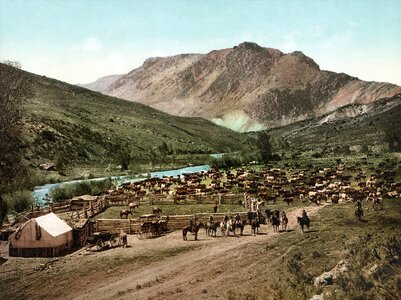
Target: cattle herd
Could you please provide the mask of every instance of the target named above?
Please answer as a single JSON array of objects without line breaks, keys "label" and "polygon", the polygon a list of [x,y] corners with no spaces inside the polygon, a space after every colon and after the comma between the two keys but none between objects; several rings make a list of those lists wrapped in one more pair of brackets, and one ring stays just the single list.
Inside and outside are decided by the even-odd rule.
[{"label": "cattle herd", "polygon": [[[140,200],[147,196],[150,199],[170,199],[176,204],[190,196],[203,196],[233,194],[233,193],[246,195],[245,199],[253,198],[266,203],[276,203],[280,200],[290,205],[297,199],[304,202],[309,201],[318,204],[325,202],[337,203],[343,200],[350,200],[354,201],[368,199],[372,200],[385,198],[399,198],[401,193],[401,182],[395,182],[396,172],[390,169],[384,170],[371,167],[367,170],[360,166],[354,164],[350,165],[340,163],[334,168],[313,168],[299,171],[262,168],[258,170],[242,168],[235,170],[229,170],[225,171],[214,169],[206,172],[194,173],[176,177],[151,178],[138,182],[125,183],[116,189],[108,191],[110,195],[131,195],[133,199]],[[134,202],[130,207],[136,207]],[[250,203],[243,203],[249,207]]]},{"label": "cattle herd", "polygon": [[[266,204],[275,204],[281,201],[290,207],[294,201],[319,205],[326,202],[335,204],[344,201],[355,201],[357,209],[354,213],[360,220],[363,214],[361,202],[365,201],[366,205],[371,204],[374,210],[383,209],[383,198],[399,198],[401,193],[401,183],[395,181],[397,164],[388,164],[380,167],[364,162],[350,164],[339,161],[334,167],[309,167],[305,169],[289,169],[285,171],[277,168],[241,168],[233,170],[221,170],[217,169],[175,177],[152,178],[141,181],[125,183],[117,188],[108,192],[110,196],[127,196],[127,210],[122,211],[121,217],[126,216],[144,201],[148,200],[150,204],[154,206],[155,201],[176,204],[181,202],[187,203],[188,199],[198,199],[197,203],[209,203],[214,204],[214,212],[221,203],[221,196],[237,195],[237,203],[247,207],[249,211],[253,213],[253,218],[248,214],[246,224],[252,225],[252,230],[255,234],[260,224],[270,222],[275,231],[279,230],[279,225],[283,225],[283,218],[278,211],[271,211],[260,208]],[[230,232],[230,228],[239,228],[242,232],[245,220],[234,220],[231,215],[232,223],[218,223],[223,231]],[[299,217],[298,222],[302,227],[309,226],[309,218]],[[185,230],[191,232],[191,226],[199,226],[195,223]],[[289,221],[284,215],[284,225]],[[156,206],[157,214],[162,212]],[[206,228],[212,224],[204,224]]]}]

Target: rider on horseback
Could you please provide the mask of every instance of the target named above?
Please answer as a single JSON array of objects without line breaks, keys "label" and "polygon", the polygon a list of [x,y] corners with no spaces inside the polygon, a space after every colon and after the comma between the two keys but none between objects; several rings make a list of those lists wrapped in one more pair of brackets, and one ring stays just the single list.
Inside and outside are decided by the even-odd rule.
[{"label": "rider on horseback", "polygon": [[305,220],[309,220],[309,218],[305,210],[303,210],[302,214],[302,218]]},{"label": "rider on horseback", "polygon": [[210,215],[209,220],[210,224],[213,224],[214,222],[213,217],[214,216]]},{"label": "rider on horseback", "polygon": [[235,220],[238,224],[239,222],[240,224],[241,218],[239,214],[238,212],[235,216]]},{"label": "rider on horseback", "polygon": [[250,209],[247,213],[247,217],[250,224],[253,218],[253,214],[251,210]]}]

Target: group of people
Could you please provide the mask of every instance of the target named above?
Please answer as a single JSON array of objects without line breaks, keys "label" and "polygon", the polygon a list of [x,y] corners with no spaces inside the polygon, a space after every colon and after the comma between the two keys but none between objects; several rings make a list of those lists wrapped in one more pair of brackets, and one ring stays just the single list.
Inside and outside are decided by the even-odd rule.
[{"label": "group of people", "polygon": [[[265,212],[266,218],[262,216],[261,212],[259,210],[255,211],[248,210],[247,214],[248,224],[252,224],[255,220],[264,225],[266,219],[274,226],[279,226],[281,223],[285,231],[288,223],[288,218],[285,211],[280,212],[276,210],[272,212],[267,209]],[[241,221],[241,217],[239,213],[236,213],[234,217],[229,213],[223,217],[223,222],[228,223],[231,219],[231,222],[240,223]],[[309,222],[309,218],[306,211],[304,209],[300,218],[304,220]],[[209,224],[214,224],[214,219],[213,215],[210,215],[209,220]]]}]

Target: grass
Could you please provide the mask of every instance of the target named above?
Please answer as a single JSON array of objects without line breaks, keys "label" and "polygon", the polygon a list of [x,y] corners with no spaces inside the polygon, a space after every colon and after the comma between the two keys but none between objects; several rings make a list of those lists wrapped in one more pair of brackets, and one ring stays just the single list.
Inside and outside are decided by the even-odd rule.
[{"label": "grass", "polygon": [[[227,298],[232,299],[309,299],[315,294],[324,294],[324,299],[397,299],[401,293],[401,280],[399,276],[401,272],[401,241],[398,234],[401,230],[401,225],[398,221],[401,217],[401,199],[394,200],[386,199],[385,204],[385,209],[381,211],[374,211],[365,206],[365,216],[363,222],[359,222],[354,215],[355,208],[353,203],[335,205],[322,208],[318,215],[311,217],[311,232],[303,234],[296,232],[290,232],[276,237],[267,243],[255,245],[254,250],[249,252],[249,257],[256,256],[257,263],[253,266],[253,288],[239,285],[238,289],[230,290],[227,294]],[[349,262],[349,271],[335,281],[333,285],[320,288],[314,286],[313,279],[323,273],[331,270],[339,261],[344,259]],[[372,274],[369,270],[375,270]]]}]

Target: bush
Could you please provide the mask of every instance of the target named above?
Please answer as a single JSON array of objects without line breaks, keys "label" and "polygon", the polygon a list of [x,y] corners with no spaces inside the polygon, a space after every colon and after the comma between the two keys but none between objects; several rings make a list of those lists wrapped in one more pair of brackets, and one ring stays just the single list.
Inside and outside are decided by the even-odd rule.
[{"label": "bush", "polygon": [[20,190],[22,191],[18,191],[10,193],[4,195],[4,201],[7,202],[8,210],[17,212],[17,213],[32,209],[32,207],[35,203],[35,201],[31,191],[27,190]]},{"label": "bush", "polygon": [[67,188],[69,187],[59,187],[61,188],[56,188],[50,191],[50,195],[54,202],[58,202],[59,201],[68,199],[72,198],[72,196],[71,191]]},{"label": "bush", "polygon": [[76,183],[71,184],[67,184],[64,186],[53,189],[50,193],[51,198],[56,202],[64,200],[70,199],[76,196],[87,195],[98,195],[114,186],[114,182],[109,178],[102,180],[84,181]]},{"label": "bush", "polygon": [[66,169],[68,165],[68,161],[65,156],[60,153],[58,153],[54,158],[54,165],[57,171],[62,172],[64,172]]},{"label": "bush", "polygon": [[9,209],[7,201],[4,200],[1,196],[0,194],[0,223],[1,225],[4,218],[5,218],[7,214]]}]

